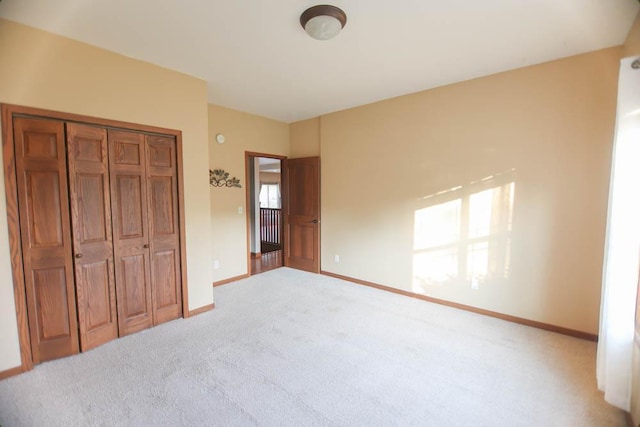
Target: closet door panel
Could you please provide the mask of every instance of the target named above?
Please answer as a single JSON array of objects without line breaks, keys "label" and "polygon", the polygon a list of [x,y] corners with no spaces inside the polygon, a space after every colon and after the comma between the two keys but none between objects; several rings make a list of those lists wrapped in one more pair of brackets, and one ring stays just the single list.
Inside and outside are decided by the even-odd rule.
[{"label": "closet door panel", "polygon": [[176,143],[174,138],[148,135],[146,139],[147,145],[147,183],[149,202],[149,230],[152,267],[151,271],[153,287],[153,304],[155,324],[175,319],[182,316],[181,276],[178,195],[177,190]]},{"label": "closet door panel", "polygon": [[138,286],[138,283],[143,283],[147,281],[146,274],[148,267],[146,254],[134,254],[127,256],[123,256],[120,258],[123,281],[122,285],[124,298],[121,302],[125,318],[130,319],[134,319],[141,316],[144,317],[148,316],[148,305],[149,296],[147,287]]},{"label": "closet door panel", "polygon": [[118,230],[118,239],[121,240],[145,239],[145,224],[143,200],[142,196],[143,190],[142,176],[128,174],[125,172],[115,177],[115,189],[118,196],[118,208],[117,213],[120,226]]},{"label": "closet door panel", "polygon": [[85,351],[118,337],[111,214],[107,141],[106,129],[79,124],[67,123],[67,147],[69,166],[69,185],[70,189],[76,286],[81,349]]},{"label": "closet door panel", "polygon": [[63,235],[64,229],[62,218],[64,209],[60,205],[61,196],[60,188],[61,182],[58,171],[25,171],[24,175],[28,209],[27,215],[28,219],[28,232],[31,248],[35,250],[48,248],[53,250],[65,247]]},{"label": "closet door panel", "polygon": [[67,303],[66,292],[66,280],[65,269],[62,267],[54,267],[52,268],[41,268],[33,270],[33,289],[35,297],[37,320],[38,325],[39,341],[44,342],[67,336],[71,333],[69,320],[67,312],[69,308]]},{"label": "closet door panel", "polygon": [[162,311],[164,309],[170,310],[178,304],[181,304],[179,292],[176,291],[176,276],[179,269],[179,255],[173,250],[156,251],[154,255],[154,267],[153,271],[155,280],[154,285],[156,310]]},{"label": "closet door panel", "polygon": [[154,239],[161,239],[166,237],[169,240],[174,240],[176,233],[176,221],[174,209],[175,202],[174,199],[174,178],[170,176],[153,176],[149,178],[149,184],[151,199],[150,212],[152,216],[153,236]]},{"label": "closet door panel", "polygon": [[[83,293],[87,295],[83,297],[86,306],[81,306],[82,298],[78,298],[79,310],[84,310],[80,319],[81,323],[85,321],[86,331],[87,334],[100,334],[100,330],[104,328],[109,330],[105,333],[104,341],[94,342],[97,345],[117,337],[117,316],[115,312],[115,287],[113,277],[113,263],[109,260],[105,259],[94,262],[85,262],[80,265],[80,273],[81,279],[84,283]],[[88,345],[87,341],[92,337],[85,337],[81,334],[81,342],[83,351],[87,350]]]},{"label": "closet door panel", "polygon": [[33,361],[37,363],[77,353],[79,349],[73,272],[72,249],[65,149],[64,126],[61,122],[42,119],[14,118],[14,135],[19,214],[26,294]]},{"label": "closet door panel", "polygon": [[143,134],[131,132],[109,130],[108,133],[114,249],[115,261],[116,287],[120,335],[126,335],[153,326],[153,317],[151,279],[151,268],[149,244],[148,204],[146,178],[146,170],[145,139]]}]

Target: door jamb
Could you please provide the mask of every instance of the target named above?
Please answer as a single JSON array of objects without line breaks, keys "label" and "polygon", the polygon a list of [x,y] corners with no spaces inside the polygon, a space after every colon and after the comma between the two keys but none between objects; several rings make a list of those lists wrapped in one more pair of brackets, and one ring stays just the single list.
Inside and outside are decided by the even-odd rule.
[{"label": "door jamb", "polygon": [[24,270],[20,232],[17,192],[17,184],[13,130],[13,113],[10,107],[2,104],[2,131],[5,188],[9,244],[15,306],[21,362],[20,373],[33,369],[33,360],[29,327],[28,322]]},{"label": "door jamb", "polygon": [[251,158],[261,157],[281,160],[281,204],[282,226],[282,239],[283,261],[283,265],[285,265],[285,260],[284,255],[288,249],[286,215],[284,214],[288,201],[288,191],[287,193],[285,174],[287,157],[285,156],[247,151],[245,151],[245,176],[246,188],[245,192],[246,200],[245,198],[246,234],[246,243],[247,277],[251,276],[251,237],[250,188],[250,174]]}]

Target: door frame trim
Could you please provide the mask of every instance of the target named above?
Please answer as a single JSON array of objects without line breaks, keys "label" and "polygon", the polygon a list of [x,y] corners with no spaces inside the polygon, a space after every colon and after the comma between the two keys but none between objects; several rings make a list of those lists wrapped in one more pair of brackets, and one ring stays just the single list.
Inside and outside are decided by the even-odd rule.
[{"label": "door frame trim", "polygon": [[20,237],[20,228],[18,204],[13,123],[13,118],[17,116],[24,116],[101,126],[110,129],[117,129],[164,135],[175,137],[176,143],[179,224],[180,232],[180,249],[182,292],[182,311],[184,319],[191,316],[188,304],[188,289],[186,269],[185,215],[184,200],[183,160],[182,145],[182,132],[178,130],[107,119],[30,107],[1,103],[0,108],[6,203],[9,248],[20,352],[21,366],[9,370],[13,373],[21,373],[33,369],[33,359],[27,313],[24,270]]},{"label": "door frame trim", "polygon": [[20,238],[20,227],[17,194],[17,184],[13,130],[13,109],[3,104],[1,107],[2,111],[2,135],[4,172],[8,233],[15,305],[21,361],[20,373],[33,369],[33,364],[30,335],[28,321],[23,260],[21,255],[22,249]]},{"label": "door frame trim", "polygon": [[247,277],[251,277],[251,237],[250,188],[250,162],[251,158],[261,157],[281,160],[281,182],[280,189],[281,189],[282,237],[283,265],[286,265],[284,255],[288,247],[287,232],[287,220],[284,214],[286,205],[288,202],[288,188],[286,188],[286,165],[287,157],[279,155],[255,152],[249,151],[245,151],[245,172],[246,192],[245,190],[246,243]]}]

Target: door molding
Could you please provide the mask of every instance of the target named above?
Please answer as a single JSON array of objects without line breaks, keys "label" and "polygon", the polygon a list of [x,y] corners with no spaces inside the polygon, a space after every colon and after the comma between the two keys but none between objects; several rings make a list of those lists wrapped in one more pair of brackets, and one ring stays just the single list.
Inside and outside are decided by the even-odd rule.
[{"label": "door molding", "polygon": [[[287,157],[285,156],[247,151],[245,151],[245,178],[246,186],[245,197],[246,241],[246,252],[247,272],[246,277],[251,276],[251,245],[250,241],[251,235],[250,191],[252,183],[250,185],[250,168],[251,158],[261,157],[281,160],[281,206],[282,212],[285,212],[286,203],[288,203],[288,194],[285,182],[286,166]],[[282,248],[283,254],[286,253],[286,240],[287,224],[283,214],[282,223]]]},{"label": "door molding", "polygon": [[188,317],[194,313],[189,311],[186,266],[185,221],[183,168],[182,141],[182,132],[178,130],[94,117],[9,104],[0,104],[0,113],[1,121],[6,202],[9,248],[20,352],[21,366],[8,370],[16,374],[33,369],[33,359],[27,313],[24,270],[20,237],[20,225],[19,218],[13,123],[14,117],[25,116],[35,118],[43,118],[104,127],[108,129],[115,129],[165,135],[175,137],[176,143],[178,194],[178,205],[180,237],[180,250],[183,317]]}]

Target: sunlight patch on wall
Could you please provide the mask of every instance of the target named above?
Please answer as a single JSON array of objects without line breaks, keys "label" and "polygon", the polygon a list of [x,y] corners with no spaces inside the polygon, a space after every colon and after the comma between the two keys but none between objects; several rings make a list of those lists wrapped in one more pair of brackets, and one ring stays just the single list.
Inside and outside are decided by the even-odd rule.
[{"label": "sunlight patch on wall", "polygon": [[456,285],[461,285],[473,289],[479,289],[492,280],[504,280],[509,278],[510,267],[511,237],[515,189],[514,169],[505,173],[489,176],[464,186],[459,186],[422,198],[422,202],[431,202],[431,204],[416,210],[414,216],[413,291],[419,293],[429,293],[429,288]]},{"label": "sunlight patch on wall", "polygon": [[426,283],[444,283],[457,277],[458,271],[458,259],[456,247],[460,240],[461,199],[443,203],[415,211],[414,230],[414,291],[416,278],[419,278]]}]

